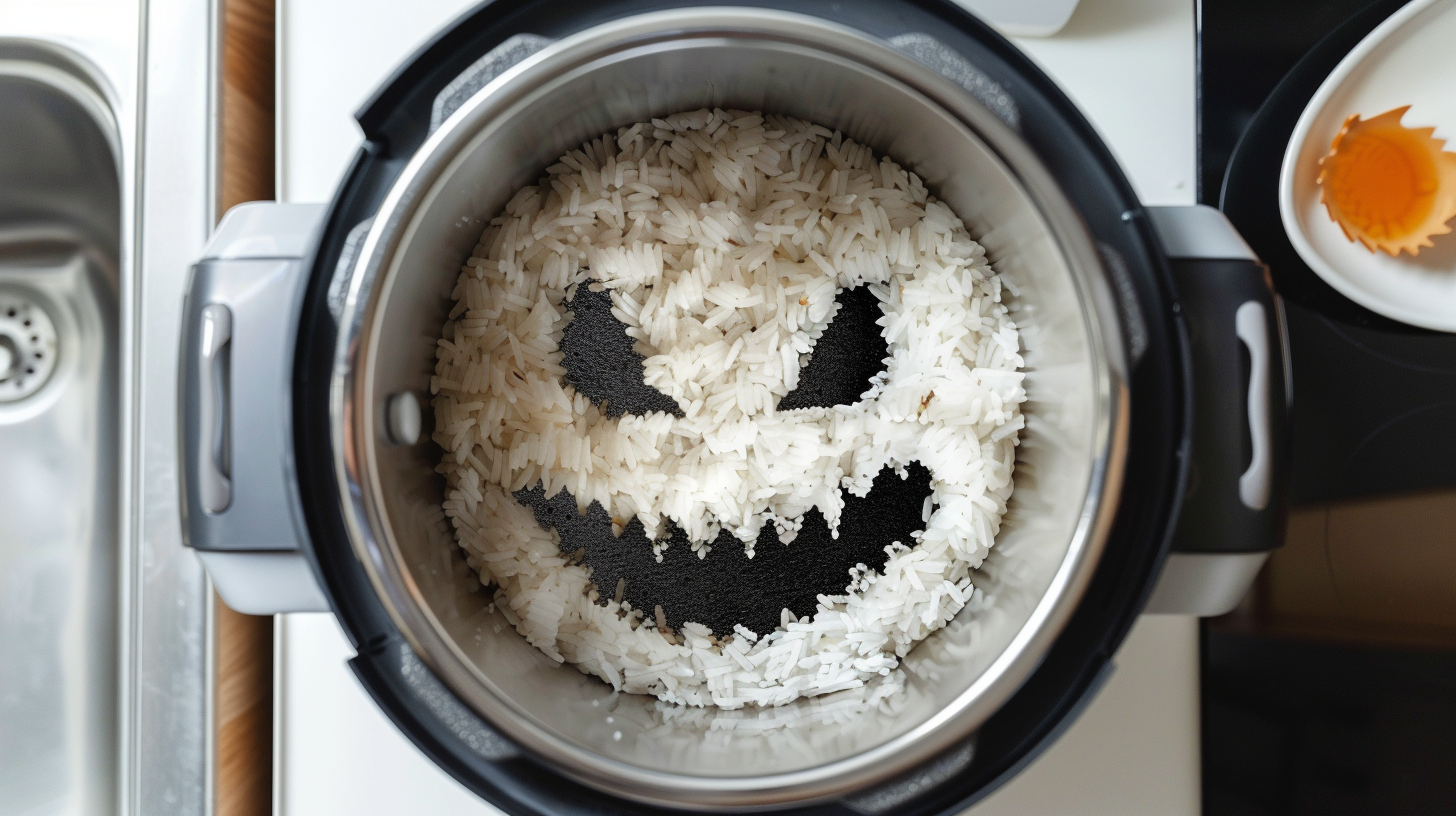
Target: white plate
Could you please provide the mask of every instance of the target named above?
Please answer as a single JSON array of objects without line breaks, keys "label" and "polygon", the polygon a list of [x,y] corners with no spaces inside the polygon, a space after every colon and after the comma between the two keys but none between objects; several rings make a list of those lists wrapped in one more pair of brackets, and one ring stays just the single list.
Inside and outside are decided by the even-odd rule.
[{"label": "white plate", "polygon": [[1436,127],[1435,138],[1456,141],[1456,0],[1415,0],[1382,23],[1342,60],[1312,98],[1298,122],[1285,153],[1280,180],[1280,209],[1285,230],[1301,258],[1333,288],[1366,308],[1396,320],[1431,329],[1456,333],[1456,231],[1433,238],[1434,247],[1423,248],[1418,256],[1376,254],[1347,239],[1320,202],[1317,181],[1320,161],[1350,113],[1367,118],[1404,105],[1412,106],[1402,121],[1407,127]]}]

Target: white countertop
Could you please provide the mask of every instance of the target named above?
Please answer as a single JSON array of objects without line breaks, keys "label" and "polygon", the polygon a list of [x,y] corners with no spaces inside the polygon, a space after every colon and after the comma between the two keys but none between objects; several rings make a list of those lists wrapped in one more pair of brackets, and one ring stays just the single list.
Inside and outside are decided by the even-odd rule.
[{"label": "white countertop", "polygon": [[[1041,814],[1194,816],[1200,809],[1197,623],[1193,618],[1144,616],[1116,655],[1116,670],[1101,693],[1061,739],[1017,777],[968,813],[977,816]],[[298,816],[428,813],[437,816],[481,816],[498,813],[440,771],[393,728],[362,691],[344,663],[352,654],[331,614],[280,615],[277,638],[275,815]],[[1195,199],[1195,24],[1193,0],[1086,0],[1065,29],[1053,38],[1017,41],[1080,105],[1119,160],[1145,204],[1192,204]],[[279,0],[278,197],[285,202],[327,201],[361,140],[351,114],[376,86],[435,30],[475,4],[474,0]]]}]

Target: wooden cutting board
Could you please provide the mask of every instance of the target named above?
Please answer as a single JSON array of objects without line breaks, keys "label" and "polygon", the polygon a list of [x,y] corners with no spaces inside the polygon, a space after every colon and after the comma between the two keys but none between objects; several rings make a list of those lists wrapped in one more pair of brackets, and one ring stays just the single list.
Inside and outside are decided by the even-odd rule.
[{"label": "wooden cutting board", "polygon": [[[218,816],[271,816],[272,800],[273,618],[238,614],[215,597],[214,657],[215,661],[215,811]],[[274,199],[275,0],[222,0],[217,190],[219,216],[240,202]]]}]

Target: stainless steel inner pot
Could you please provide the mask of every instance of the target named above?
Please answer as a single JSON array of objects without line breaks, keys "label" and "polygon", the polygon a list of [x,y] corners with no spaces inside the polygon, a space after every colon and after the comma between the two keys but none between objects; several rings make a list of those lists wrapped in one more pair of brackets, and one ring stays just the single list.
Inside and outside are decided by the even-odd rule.
[{"label": "stainless steel inner pot", "polygon": [[[481,88],[431,135],[388,194],[349,272],[333,392],[336,464],[352,541],[390,614],[419,655],[458,696],[510,740],[585,784],[638,801],[706,809],[762,808],[846,796],[887,781],[942,753],[968,761],[975,731],[1019,686],[1060,631],[1095,567],[1119,491],[1126,425],[1122,336],[1097,256],[1081,221],[1048,173],[1014,131],[954,79],[956,70],[928,67],[887,42],[821,19],[763,10],[706,8],[627,17],[546,46]],[[435,347],[458,272],[484,226],[513,194],[569,149],[620,126],[704,106],[779,112],[832,127],[911,168],[967,223],[1009,285],[1027,359],[1028,422],[1018,456],[1015,494],[994,552],[975,576],[991,603],[965,612],[905,658],[906,688],[884,706],[857,710],[852,691],[767,710],[685,710],[624,693],[538,654],[496,613],[439,518],[438,447],[391,445],[384,430],[383,405],[390,395],[411,390],[427,401]]]}]

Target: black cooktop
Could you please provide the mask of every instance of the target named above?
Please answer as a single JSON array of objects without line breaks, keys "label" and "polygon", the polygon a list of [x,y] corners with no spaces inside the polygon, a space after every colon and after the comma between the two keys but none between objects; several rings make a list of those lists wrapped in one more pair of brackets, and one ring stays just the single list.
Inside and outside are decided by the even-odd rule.
[{"label": "black cooktop", "polygon": [[1456,335],[1427,331],[1388,320],[1340,296],[1305,265],[1292,248],[1280,223],[1277,202],[1279,167],[1288,138],[1305,105],[1328,73],[1367,33],[1404,4],[1404,0],[1200,0],[1199,10],[1199,200],[1222,209],[1268,266],[1286,305],[1293,378],[1293,502],[1299,505],[1456,486]]}]

